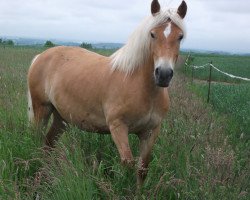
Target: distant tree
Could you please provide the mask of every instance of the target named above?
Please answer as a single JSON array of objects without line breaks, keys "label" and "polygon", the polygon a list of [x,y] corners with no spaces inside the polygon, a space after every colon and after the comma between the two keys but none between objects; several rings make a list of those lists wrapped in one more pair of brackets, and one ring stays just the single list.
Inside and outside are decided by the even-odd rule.
[{"label": "distant tree", "polygon": [[82,48],[89,49],[93,49],[92,45],[93,44],[89,43],[82,42],[80,46]]},{"label": "distant tree", "polygon": [[10,46],[14,46],[14,44],[13,40],[7,40],[6,43],[6,45]]},{"label": "distant tree", "polygon": [[0,45],[3,45],[4,47],[7,46],[14,46],[14,44],[13,40],[6,40],[0,39]]},{"label": "distant tree", "polygon": [[54,43],[50,41],[46,41],[44,45],[44,47],[54,47],[56,45]]}]

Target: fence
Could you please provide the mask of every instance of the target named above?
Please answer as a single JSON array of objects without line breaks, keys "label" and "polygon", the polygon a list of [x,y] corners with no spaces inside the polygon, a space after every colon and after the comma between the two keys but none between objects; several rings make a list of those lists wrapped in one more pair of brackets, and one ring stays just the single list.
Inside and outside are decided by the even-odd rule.
[{"label": "fence", "polygon": [[246,78],[238,76],[233,75],[223,71],[214,66],[212,61],[209,63],[203,64],[205,65],[198,66],[192,65],[192,66],[188,64],[189,62],[189,58],[190,60],[191,55],[189,54],[185,62],[185,66],[188,67],[192,67],[192,81],[193,83],[194,75],[194,70],[197,69],[203,69],[207,67],[211,68],[210,69],[209,71],[208,86],[208,92],[207,101],[209,104],[210,98],[211,89],[212,75],[212,69],[213,69],[224,75],[234,79],[237,79],[245,81],[250,81],[250,79],[248,78]]}]

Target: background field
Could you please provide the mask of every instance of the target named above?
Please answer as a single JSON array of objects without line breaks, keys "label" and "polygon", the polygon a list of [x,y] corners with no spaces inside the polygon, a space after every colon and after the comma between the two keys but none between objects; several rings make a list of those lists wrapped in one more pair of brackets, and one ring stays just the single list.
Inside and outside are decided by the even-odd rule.
[{"label": "background field", "polygon": [[[214,66],[227,73],[247,78],[250,78],[250,56],[232,55],[226,55],[206,54],[202,54],[194,53],[192,54],[191,55],[190,64],[195,66],[199,66],[212,62]],[[241,81],[237,79],[233,79],[227,76],[223,75],[217,71],[213,69],[213,73],[212,78],[213,81],[223,82],[236,83],[246,83],[245,81]],[[209,71],[209,67],[208,67],[204,69],[198,69],[194,70],[194,78],[202,80],[208,80]],[[192,71],[190,67],[186,67],[185,69],[187,74],[191,75]]]},{"label": "background field", "polygon": [[[148,176],[141,191],[136,191],[135,169],[129,169],[120,165],[118,153],[109,135],[105,136],[83,132],[74,127],[69,127],[59,142],[54,152],[49,155],[45,154],[41,148],[43,143],[39,134],[28,126],[27,116],[26,87],[26,76],[29,65],[33,57],[44,50],[44,48],[14,47],[4,49],[0,47],[0,178],[0,199],[93,199],[249,199],[249,149],[248,128],[240,129],[242,121],[234,122],[232,116],[223,111],[231,103],[237,110],[237,105],[234,101],[235,97],[228,97],[219,90],[221,104],[220,108],[209,106],[203,99],[205,84],[190,84],[190,78],[183,75],[183,70],[178,69],[170,89],[170,93],[172,105],[165,122],[162,127],[161,134],[154,148]],[[245,93],[237,95],[238,99],[242,104],[239,110],[245,110],[244,119],[249,120],[248,99],[245,95],[248,89],[248,85],[243,85],[246,89]],[[134,155],[138,157],[138,139],[131,134],[130,141]],[[108,55],[112,52],[99,51],[103,54]],[[194,56],[198,65],[199,56]],[[220,89],[227,94],[229,89]],[[212,95],[215,95],[217,90],[213,89]],[[214,101],[218,101],[213,97]]]},{"label": "background field", "polygon": [[[244,138],[244,144],[238,148],[247,149],[249,150],[250,142],[249,144],[250,134],[250,82],[248,81],[233,79],[225,75],[220,73],[213,69],[212,72],[212,82],[211,89],[210,102],[215,110],[219,113],[224,113],[230,121],[227,127],[228,128],[227,132],[230,133],[229,136],[235,143],[239,140]],[[238,76],[244,77],[250,79],[250,56],[228,55],[220,55],[192,54],[191,59],[187,67],[183,68],[183,72],[190,77],[192,76],[192,66],[199,66],[203,65],[212,61],[215,66],[225,72]],[[193,73],[194,73],[194,79],[193,84],[190,85],[190,88],[205,100],[206,100],[208,92],[208,83],[199,81],[200,80],[208,80],[209,74],[209,67],[203,69],[195,69]]]}]

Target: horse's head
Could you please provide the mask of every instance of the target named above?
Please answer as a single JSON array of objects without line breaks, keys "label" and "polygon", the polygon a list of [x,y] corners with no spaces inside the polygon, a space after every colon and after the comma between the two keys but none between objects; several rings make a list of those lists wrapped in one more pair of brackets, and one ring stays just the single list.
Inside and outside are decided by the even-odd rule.
[{"label": "horse's head", "polygon": [[[149,36],[151,39],[151,49],[154,61],[154,72],[155,82],[158,86],[163,87],[168,87],[171,80],[173,76],[173,69],[178,57],[180,45],[180,43],[184,36],[184,32],[183,27],[180,26],[182,19],[186,16],[187,6],[184,0],[178,8],[176,13],[172,15],[171,12],[168,18],[163,23],[159,24],[150,31]],[[160,6],[158,0],[153,0],[151,6],[151,12],[153,16],[156,20],[161,21],[164,17],[164,13],[161,13]]]}]

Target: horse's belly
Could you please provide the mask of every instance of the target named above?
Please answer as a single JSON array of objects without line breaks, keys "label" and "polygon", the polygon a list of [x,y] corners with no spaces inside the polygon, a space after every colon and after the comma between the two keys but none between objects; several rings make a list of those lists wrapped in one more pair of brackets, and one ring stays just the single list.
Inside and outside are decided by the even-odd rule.
[{"label": "horse's belly", "polygon": [[66,119],[67,122],[75,125],[82,130],[90,132],[104,133],[108,133],[109,131],[106,121],[104,117],[94,113],[86,112],[80,112],[82,113],[66,114],[61,114],[64,119]]},{"label": "horse's belly", "polygon": [[85,131],[91,132],[102,133],[109,133],[109,129],[106,123],[105,119],[101,118],[98,116],[91,115],[93,116],[91,117],[82,118],[79,122],[78,120],[77,126],[81,129]]},{"label": "horse's belly", "polygon": [[[59,88],[60,84],[56,84],[50,91],[49,96],[51,102],[56,109],[60,115],[67,123],[75,125],[81,129],[86,131],[93,132],[98,132],[102,133],[108,131],[108,129],[106,121],[101,104],[96,95],[91,95],[91,92],[89,90],[81,88],[77,90],[74,87],[70,88],[68,84],[67,87]],[[61,93],[57,92],[61,89]]]},{"label": "horse's belly", "polygon": [[104,114],[103,115],[102,109],[98,104],[93,102],[94,107],[89,105],[88,104],[84,102],[79,104],[79,103],[75,101],[71,101],[65,97],[63,101],[58,101],[54,103],[53,104],[61,116],[67,123],[75,125],[81,129],[90,132],[106,133],[109,130],[106,121]]}]

